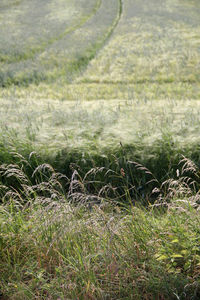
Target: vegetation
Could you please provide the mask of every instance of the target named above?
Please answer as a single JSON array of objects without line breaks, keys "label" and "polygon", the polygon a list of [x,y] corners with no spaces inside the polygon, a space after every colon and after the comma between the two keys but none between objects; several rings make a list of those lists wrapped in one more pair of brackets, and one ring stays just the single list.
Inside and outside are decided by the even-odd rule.
[{"label": "vegetation", "polygon": [[[0,161],[4,162],[5,157],[9,158],[8,150],[19,152],[24,155],[34,151],[43,156],[43,161],[48,161],[62,173],[73,162],[79,158],[77,163],[84,169],[82,162],[85,158],[93,162],[92,166],[101,166],[102,157],[108,156],[109,165],[111,154],[121,156],[121,143],[130,159],[139,161],[156,173],[160,168],[161,162],[165,161],[162,168],[162,177],[169,172],[169,168],[180,160],[180,153],[199,162],[199,101],[200,96],[199,81],[199,6],[199,1],[164,1],[161,6],[157,1],[95,1],[68,1],[54,0],[48,2],[23,0],[18,5],[6,6],[1,12],[1,25],[2,23],[0,54],[0,95],[1,99],[0,114],[0,140],[1,148]],[[24,38],[26,34],[32,36],[31,40]],[[33,27],[33,22],[38,23]]]},{"label": "vegetation", "polygon": [[[1,226],[0,245],[1,292],[3,299],[199,299],[200,293],[200,246],[199,227],[200,223],[199,194],[199,169],[190,161],[184,158],[181,163],[181,167],[177,171],[177,179],[165,181],[161,186],[159,195],[155,204],[150,205],[150,198],[145,198],[148,207],[141,206],[142,202],[134,202],[131,194],[134,189],[125,179],[120,188],[123,193],[120,198],[126,198],[126,205],[119,201],[119,192],[111,176],[110,185],[102,187],[97,175],[105,170],[99,169],[93,169],[82,177],[78,171],[74,169],[71,179],[55,171],[49,164],[40,165],[33,169],[31,178],[36,184],[32,184],[28,176],[23,170],[25,166],[31,167],[30,163],[21,156],[17,155],[21,162],[17,165],[1,165],[1,179],[5,184],[0,186],[3,203],[0,208],[0,221]],[[137,163],[136,168],[148,175],[152,176],[151,172]],[[122,169],[114,176],[123,179],[126,175]],[[34,160],[35,153],[31,153],[30,159]],[[91,186],[95,187],[95,193],[91,193]],[[66,195],[66,187],[66,183],[69,187]],[[111,169],[105,173],[113,173]]]},{"label": "vegetation", "polygon": [[0,7],[0,229],[0,299],[177,299],[196,300],[200,298],[199,192],[200,188],[199,173],[200,153],[199,149],[200,83],[200,51],[199,26],[200,4],[198,0],[89,0],[1,0]]}]

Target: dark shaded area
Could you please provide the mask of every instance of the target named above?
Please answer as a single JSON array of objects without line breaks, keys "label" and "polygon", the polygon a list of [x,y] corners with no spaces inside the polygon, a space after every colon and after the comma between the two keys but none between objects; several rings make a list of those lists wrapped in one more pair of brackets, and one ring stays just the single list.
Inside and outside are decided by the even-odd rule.
[{"label": "dark shaded area", "polygon": [[[199,167],[200,163],[200,144],[190,145],[185,148],[178,147],[173,141],[171,137],[155,142],[153,148],[142,144],[120,145],[112,149],[105,148],[94,153],[90,153],[85,149],[62,149],[54,153],[46,151],[37,151],[33,153],[36,149],[32,148],[31,144],[21,144],[16,141],[15,146],[0,144],[0,165],[5,164],[6,166],[1,167],[1,174],[0,181],[5,185],[21,191],[24,181],[20,179],[16,179],[15,174],[7,176],[3,175],[8,165],[11,164],[10,169],[15,163],[24,173],[31,186],[43,181],[48,181],[52,173],[51,171],[42,169],[40,176],[33,176],[33,172],[39,165],[48,164],[57,172],[63,174],[68,180],[62,178],[62,192],[69,193],[70,184],[74,179],[79,183],[73,188],[75,192],[80,192],[89,195],[101,196],[110,199],[114,199],[119,202],[138,201],[145,204],[150,202],[153,203],[158,197],[164,191],[160,190],[163,182],[171,178],[177,178],[177,169],[181,170],[180,160],[185,156],[190,159]],[[42,190],[41,195],[45,197],[49,197],[49,191]],[[160,192],[151,193],[156,188]],[[198,182],[193,188],[197,189]],[[81,186],[81,183],[84,187],[84,192]],[[21,154],[27,162],[20,156]],[[74,172],[77,172],[74,178]]]}]

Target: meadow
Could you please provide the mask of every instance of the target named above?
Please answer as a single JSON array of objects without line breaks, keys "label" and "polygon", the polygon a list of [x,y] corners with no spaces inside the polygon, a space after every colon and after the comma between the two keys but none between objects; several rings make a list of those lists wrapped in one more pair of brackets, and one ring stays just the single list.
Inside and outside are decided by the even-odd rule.
[{"label": "meadow", "polygon": [[199,135],[200,111],[200,2],[196,0],[5,0],[0,0],[0,204],[0,272],[2,276],[0,283],[0,299],[200,299],[199,267],[200,263],[199,240],[199,187],[200,142]]},{"label": "meadow", "polygon": [[84,156],[95,155],[102,156],[104,152],[113,153],[120,151],[121,145],[138,149],[135,158],[145,164],[148,160],[148,153],[157,165],[156,152],[166,144],[174,145],[175,150],[179,149],[182,153],[197,161],[200,89],[199,84],[199,15],[200,7],[198,1],[142,1],[89,1],[49,1],[35,1],[11,1],[9,5],[2,2],[1,17],[1,47],[0,51],[1,143],[5,149],[1,151],[2,163],[7,155],[3,155],[9,147],[21,153],[36,151],[47,158],[53,156],[50,160],[53,165],[56,154],[61,158],[63,152],[73,156],[74,149]]}]

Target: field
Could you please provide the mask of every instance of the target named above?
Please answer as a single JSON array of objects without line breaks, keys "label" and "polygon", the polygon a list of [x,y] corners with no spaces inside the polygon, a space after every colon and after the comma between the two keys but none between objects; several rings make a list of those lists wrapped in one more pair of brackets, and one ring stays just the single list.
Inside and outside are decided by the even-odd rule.
[{"label": "field", "polygon": [[[0,252],[0,272],[6,274],[0,284],[0,299],[188,299],[199,299],[199,209],[199,189],[200,139],[199,135],[200,113],[200,0],[0,0],[0,203]],[[71,238],[73,245],[67,252],[62,248]],[[55,216],[47,213],[55,206]],[[69,284],[63,284],[64,277],[68,278]],[[62,227],[55,217],[64,221]],[[36,232],[41,225],[37,243]],[[139,272],[128,273],[132,267]],[[138,262],[133,266],[130,257]],[[159,280],[157,273],[165,274]],[[66,231],[64,227],[71,227],[72,231]],[[20,262],[23,256],[27,257],[26,261]],[[165,232],[165,226],[169,226],[169,232]],[[95,223],[96,233],[91,230]],[[154,239],[152,229],[157,233]],[[140,227],[144,233],[139,235]]]},{"label": "field", "polygon": [[9,145],[21,153],[34,150],[46,157],[63,156],[59,153],[79,151],[86,156],[118,151],[120,144],[138,149],[136,158],[142,163],[148,163],[147,153],[150,153],[151,161],[155,160],[155,170],[157,162],[154,153],[167,142],[173,144],[177,151],[198,160],[199,126],[200,73],[199,62],[200,53],[199,26],[200,5],[198,1],[142,1],[86,1],[30,1],[21,1],[1,2],[1,36],[0,57],[1,137],[2,145],[6,145],[1,152],[3,162]]}]

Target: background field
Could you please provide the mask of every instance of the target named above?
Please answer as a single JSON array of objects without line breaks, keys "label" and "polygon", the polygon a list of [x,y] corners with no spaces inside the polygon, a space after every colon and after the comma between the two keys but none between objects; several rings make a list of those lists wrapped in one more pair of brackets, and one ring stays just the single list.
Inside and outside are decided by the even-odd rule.
[{"label": "background field", "polygon": [[38,1],[1,1],[0,24],[1,28],[0,39],[0,93],[1,101],[0,114],[1,130],[0,134],[1,144],[1,161],[11,160],[8,150],[12,149],[24,154],[35,150],[44,158],[63,170],[69,162],[88,158],[98,165],[102,163],[101,158],[121,153],[122,146],[124,155],[148,165],[160,173],[160,160],[162,160],[163,176],[169,171],[165,167],[175,164],[183,153],[199,162],[198,150],[199,146],[200,73],[200,28],[199,24],[200,6],[199,1],[171,0],[160,1],[118,0],[64,1],[60,0]]}]

